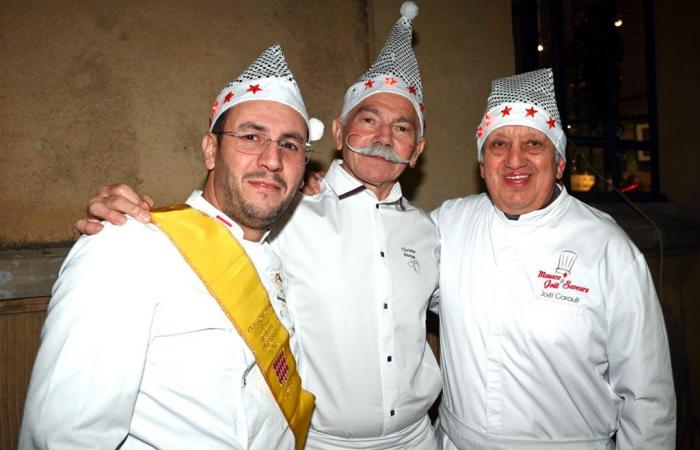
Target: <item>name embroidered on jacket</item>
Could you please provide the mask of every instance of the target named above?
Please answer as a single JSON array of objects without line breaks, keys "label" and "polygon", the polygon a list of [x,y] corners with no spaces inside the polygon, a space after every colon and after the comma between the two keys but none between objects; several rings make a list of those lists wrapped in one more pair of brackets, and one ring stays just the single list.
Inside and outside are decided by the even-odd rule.
[{"label": "name embroidered on jacket", "polygon": [[415,272],[420,274],[422,270],[421,264],[416,257],[416,252],[414,249],[403,247],[401,249],[404,257],[408,260],[407,262],[408,266],[412,268]]},{"label": "name embroidered on jacket", "polygon": [[567,250],[560,252],[557,266],[553,274],[542,269],[538,271],[537,277],[544,280],[542,286],[543,290],[540,296],[547,298],[553,298],[558,300],[562,300],[574,303],[579,303],[580,299],[560,292],[548,292],[547,290],[563,290],[574,291],[584,293],[589,293],[589,288],[581,284],[575,283],[570,277],[577,255],[575,252]]}]

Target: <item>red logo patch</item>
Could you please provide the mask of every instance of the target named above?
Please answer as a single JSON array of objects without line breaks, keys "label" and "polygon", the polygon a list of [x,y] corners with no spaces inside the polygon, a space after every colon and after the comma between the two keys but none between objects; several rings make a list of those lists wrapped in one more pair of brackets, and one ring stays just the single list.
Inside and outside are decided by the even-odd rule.
[{"label": "red logo patch", "polygon": [[572,279],[568,279],[574,264],[577,258],[577,254],[571,251],[561,251],[559,257],[557,267],[554,273],[549,273],[541,269],[538,273],[537,278],[541,278],[545,280],[543,286],[544,289],[565,289],[572,290],[584,293],[588,293],[590,289],[585,286],[575,284]]}]

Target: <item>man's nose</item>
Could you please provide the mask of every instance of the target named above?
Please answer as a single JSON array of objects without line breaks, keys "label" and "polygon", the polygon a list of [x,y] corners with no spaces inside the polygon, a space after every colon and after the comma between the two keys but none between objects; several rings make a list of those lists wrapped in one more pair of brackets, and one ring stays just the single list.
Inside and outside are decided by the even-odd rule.
[{"label": "man's nose", "polygon": [[377,132],[376,137],[377,142],[379,142],[385,145],[391,145],[392,139],[391,124],[382,124]]},{"label": "man's nose", "polygon": [[522,167],[526,164],[526,160],[524,150],[520,144],[514,144],[510,149],[506,160],[506,164],[508,168],[516,169]]},{"label": "man's nose", "polygon": [[283,161],[282,150],[280,149],[277,141],[269,141],[267,144],[263,152],[258,157],[258,165],[272,172],[278,171],[283,168]]}]

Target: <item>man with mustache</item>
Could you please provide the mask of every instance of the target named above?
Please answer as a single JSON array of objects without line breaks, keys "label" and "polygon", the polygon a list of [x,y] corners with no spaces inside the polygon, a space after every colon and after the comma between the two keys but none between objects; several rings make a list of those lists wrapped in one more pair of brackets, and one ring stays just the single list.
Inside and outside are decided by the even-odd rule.
[{"label": "man with mustache", "polygon": [[[306,448],[312,450],[357,449],[400,450],[408,448],[426,450],[437,448],[427,412],[441,390],[439,368],[426,339],[425,319],[427,306],[437,287],[439,251],[437,230],[427,215],[404,199],[397,179],[407,167],[414,167],[425,146],[422,89],[419,69],[411,45],[411,20],[418,13],[410,1],[401,6],[402,18],[397,21],[375,63],[347,92],[341,114],[332,124],[335,143],[343,158],[333,162],[321,183],[321,193],[302,197],[283,225],[275,227],[270,239],[289,273],[288,302],[302,350],[302,377],[306,387],[316,395],[317,401]],[[118,222],[119,217],[105,211],[113,206],[136,215],[146,213],[137,194],[118,185],[91,202],[90,213]],[[84,233],[100,226],[84,219],[78,226]],[[134,204],[110,196],[124,193]]]},{"label": "man with mustache", "polygon": [[300,184],[310,149],[308,141],[321,138],[323,124],[308,117],[301,95],[278,44],[265,51],[245,72],[222,90],[213,107],[209,130],[202,139],[203,162],[208,172],[203,191],[194,191],[185,205],[177,205],[153,213],[154,225],[128,220],[123,227],[107,226],[101,235],[82,237],[70,251],[54,288],[27,396],[19,444],[20,449],[68,448],[73,449],[302,449],[313,409],[313,396],[303,390],[295,367],[298,344],[285,300],[286,280],[278,259],[265,240],[270,227],[290,203]]}]

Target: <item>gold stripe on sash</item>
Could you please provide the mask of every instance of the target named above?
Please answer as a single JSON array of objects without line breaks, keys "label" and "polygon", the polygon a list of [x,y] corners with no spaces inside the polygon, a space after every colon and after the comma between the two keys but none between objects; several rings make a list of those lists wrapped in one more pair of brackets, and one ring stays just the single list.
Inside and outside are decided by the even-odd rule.
[{"label": "gold stripe on sash", "polygon": [[254,266],[243,248],[223,225],[210,217],[186,205],[174,205],[152,211],[152,220],[170,239],[216,300],[256,358],[256,362],[295,437],[296,449],[301,450],[304,445],[314,406],[314,395],[301,388],[301,380],[296,369],[296,362],[290,348],[288,332],[278,319],[263,285]]}]

